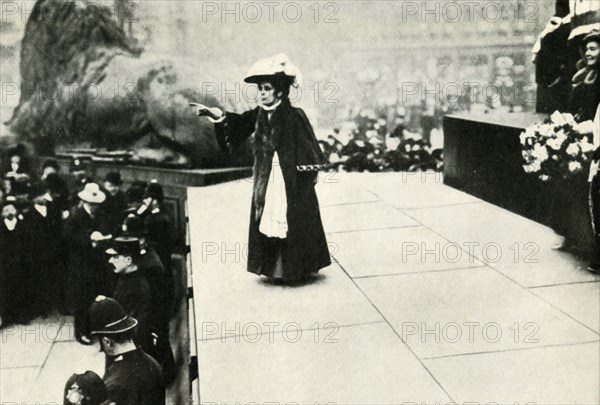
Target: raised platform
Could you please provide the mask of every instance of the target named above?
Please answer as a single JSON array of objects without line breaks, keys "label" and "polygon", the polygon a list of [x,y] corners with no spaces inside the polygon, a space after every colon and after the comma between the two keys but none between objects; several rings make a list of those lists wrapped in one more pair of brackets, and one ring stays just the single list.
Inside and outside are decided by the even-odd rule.
[{"label": "raised platform", "polygon": [[560,183],[545,183],[532,176],[525,173],[522,167],[521,148],[519,136],[526,127],[534,123],[543,121],[547,116],[533,113],[515,113],[503,115],[478,115],[464,114],[447,116],[444,120],[444,182],[448,185],[523,216],[553,228],[576,244],[579,250],[590,253],[595,247],[588,206],[588,183],[585,175]]},{"label": "raised platform", "polygon": [[[490,403],[586,404],[599,403],[600,277],[585,271],[585,264],[568,254],[550,248],[560,240],[549,228],[442,184],[441,173],[411,173],[349,174],[337,173],[321,177],[317,189],[323,221],[334,263],[309,285],[289,287],[274,285],[246,271],[248,223],[252,189],[251,180],[189,189],[191,263],[200,396],[192,398],[198,403],[234,404],[239,403],[355,404]],[[470,341],[468,322],[478,325]]]}]

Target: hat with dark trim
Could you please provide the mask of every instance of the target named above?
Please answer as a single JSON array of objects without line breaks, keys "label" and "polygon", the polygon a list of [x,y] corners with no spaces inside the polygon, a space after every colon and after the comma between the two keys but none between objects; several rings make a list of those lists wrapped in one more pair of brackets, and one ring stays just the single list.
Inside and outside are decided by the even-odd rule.
[{"label": "hat with dark trim", "polygon": [[135,257],[141,255],[140,241],[137,237],[129,236],[121,236],[116,238],[115,238],[110,248],[106,250],[106,253],[110,255],[115,255],[130,256]]},{"label": "hat with dark trim", "polygon": [[95,183],[87,183],[82,191],[78,193],[79,198],[85,202],[97,204],[101,204],[105,201],[106,197],[105,193],[101,191],[100,187]]},{"label": "hat with dark trim", "polygon": [[89,309],[91,334],[119,334],[130,330],[136,327],[138,323],[136,319],[127,315],[119,303],[114,299],[103,296],[98,296],[93,304],[92,303]]}]

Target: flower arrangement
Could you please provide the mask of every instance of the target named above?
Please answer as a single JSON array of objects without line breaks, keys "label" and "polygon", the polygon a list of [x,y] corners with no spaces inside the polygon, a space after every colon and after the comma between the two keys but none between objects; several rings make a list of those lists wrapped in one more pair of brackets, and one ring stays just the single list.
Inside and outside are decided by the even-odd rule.
[{"label": "flower arrangement", "polygon": [[564,114],[557,111],[542,123],[536,123],[527,128],[520,136],[520,141],[522,146],[523,166],[525,172],[538,176],[542,181],[565,179],[570,178],[584,170],[585,163],[591,160],[595,148],[589,135],[581,134],[573,129],[577,124],[572,114]]}]

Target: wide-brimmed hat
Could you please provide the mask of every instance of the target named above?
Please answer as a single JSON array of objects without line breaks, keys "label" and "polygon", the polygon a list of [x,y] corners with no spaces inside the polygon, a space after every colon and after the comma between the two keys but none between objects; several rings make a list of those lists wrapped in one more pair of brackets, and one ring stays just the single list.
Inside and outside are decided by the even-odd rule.
[{"label": "wide-brimmed hat", "polygon": [[82,191],[78,193],[78,197],[85,202],[99,204],[105,201],[106,197],[105,193],[101,191],[99,185],[95,183],[87,183]]},{"label": "wide-brimmed hat", "polygon": [[106,250],[107,254],[112,255],[133,256],[131,257],[139,256],[141,252],[140,240],[136,237],[132,236],[121,236],[116,238],[115,238],[110,248]]},{"label": "wide-brimmed hat", "polygon": [[89,308],[90,323],[91,335],[102,334],[117,334],[129,331],[136,327],[138,322],[135,318],[128,316],[119,303],[114,299],[102,296],[98,296],[95,301]]},{"label": "wide-brimmed hat", "polygon": [[595,29],[591,31],[583,38],[582,43],[584,45],[588,44],[588,43],[593,41],[600,42],[600,30]]},{"label": "wide-brimmed hat", "polygon": [[294,65],[290,63],[289,59],[286,54],[281,53],[269,58],[260,59],[252,65],[244,81],[248,83],[257,83],[274,79],[283,81],[290,85],[297,86],[300,81],[300,72]]}]

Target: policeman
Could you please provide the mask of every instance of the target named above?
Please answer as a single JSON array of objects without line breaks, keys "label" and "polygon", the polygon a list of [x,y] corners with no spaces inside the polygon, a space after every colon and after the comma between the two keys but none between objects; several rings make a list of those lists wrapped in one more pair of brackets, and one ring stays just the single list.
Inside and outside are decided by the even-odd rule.
[{"label": "policeman", "polygon": [[102,350],[106,356],[106,367],[103,379],[106,385],[109,398],[119,405],[165,405],[165,388],[163,380],[162,370],[157,362],[140,348],[136,347],[133,337],[138,323],[136,319],[128,316],[116,300],[99,295],[89,309],[91,329],[91,334],[97,336]]},{"label": "policeman", "polygon": [[151,303],[152,299],[150,287],[144,275],[139,270],[138,264],[141,253],[139,239],[131,237],[126,237],[122,236],[115,239],[110,249],[105,252],[110,256],[109,261],[114,268],[114,272],[118,277],[116,286],[112,297],[117,300],[128,315],[133,317],[138,321],[137,334],[135,340],[148,354],[152,343],[150,327],[150,322],[152,317],[151,308]]},{"label": "policeman", "polygon": [[152,247],[145,240],[145,228],[143,220],[134,214],[130,214],[125,220],[122,226],[123,236],[137,238],[140,243],[140,254],[136,261],[137,269],[147,280],[150,288],[151,298],[151,310],[150,327],[153,338],[152,347],[147,349],[147,353],[154,357],[162,367],[167,386],[174,381],[177,372],[173,354],[169,341],[169,324],[173,308],[174,290],[173,277],[167,273],[160,259]]}]

